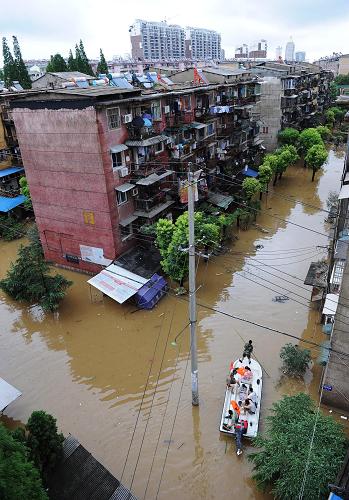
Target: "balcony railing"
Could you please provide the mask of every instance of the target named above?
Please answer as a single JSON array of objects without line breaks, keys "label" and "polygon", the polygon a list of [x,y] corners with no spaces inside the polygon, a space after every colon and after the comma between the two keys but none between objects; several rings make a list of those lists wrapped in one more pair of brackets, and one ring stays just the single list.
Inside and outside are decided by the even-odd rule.
[{"label": "balcony railing", "polygon": [[193,111],[179,111],[179,112],[168,115],[166,115],[166,126],[169,127],[180,127],[183,125],[189,124],[195,120],[194,113]]},{"label": "balcony railing", "polygon": [[158,125],[154,123],[152,127],[135,127],[131,124],[127,124],[127,128],[129,136],[129,139],[134,140],[141,140],[155,136],[160,134],[161,133]]},{"label": "balcony railing", "polygon": [[[136,210],[148,212],[152,211],[154,208],[160,205],[166,201],[166,194],[163,192],[159,192],[148,198],[147,199],[143,198],[138,198],[134,199],[135,203]],[[142,194],[139,195],[142,196]]]}]

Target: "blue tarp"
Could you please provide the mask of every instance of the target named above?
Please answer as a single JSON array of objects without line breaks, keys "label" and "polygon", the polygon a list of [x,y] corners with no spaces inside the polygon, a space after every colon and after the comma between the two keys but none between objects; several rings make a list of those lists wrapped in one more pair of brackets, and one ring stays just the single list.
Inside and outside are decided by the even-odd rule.
[{"label": "blue tarp", "polygon": [[254,178],[258,177],[259,173],[249,167],[248,166],[246,170],[245,168],[240,172],[244,175],[248,177],[252,177]]},{"label": "blue tarp", "polygon": [[157,274],[154,274],[149,281],[138,290],[135,296],[137,305],[142,309],[152,309],[161,298],[168,290],[168,286],[166,280],[161,276]]},{"label": "blue tarp", "polygon": [[0,177],[3,177],[14,173],[18,173],[24,171],[24,168],[22,167],[11,167],[1,170],[0,171]]},{"label": "blue tarp", "polygon": [[23,204],[26,200],[26,197],[23,195],[19,195],[19,196],[11,198],[7,197],[4,197],[0,196],[0,212],[8,212],[19,205]]}]

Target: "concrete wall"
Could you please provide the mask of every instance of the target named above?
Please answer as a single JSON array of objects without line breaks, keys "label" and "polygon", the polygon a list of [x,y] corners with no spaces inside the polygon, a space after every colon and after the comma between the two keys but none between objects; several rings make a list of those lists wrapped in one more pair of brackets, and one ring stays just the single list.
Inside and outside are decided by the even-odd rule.
[{"label": "concrete wall", "polygon": [[342,75],[346,75],[349,74],[349,54],[345,55],[343,55],[339,57],[339,63],[338,74]]},{"label": "concrete wall", "polygon": [[32,82],[32,88],[34,89],[55,88],[62,88],[62,82],[64,81],[63,79],[49,73],[46,73],[45,75]]},{"label": "concrete wall", "polygon": [[41,109],[37,110],[23,109],[15,109],[13,113],[27,178],[33,202],[34,210],[46,258],[58,263],[91,271],[99,270],[98,266],[82,261],[78,264],[66,263],[65,254],[80,256],[80,244],[103,249],[105,258],[113,259],[117,254],[117,236],[114,232],[117,222],[117,215],[112,168],[110,163],[106,164],[101,146],[95,108],[89,107],[81,110],[61,109],[57,110]]},{"label": "concrete wall", "polygon": [[260,137],[264,142],[263,144],[267,151],[269,152],[277,148],[277,137],[281,127],[281,119],[282,115],[281,108],[282,83],[280,78],[274,77],[263,77],[263,80],[261,84],[261,92],[260,101],[256,106],[256,110],[260,115],[260,119],[262,123],[260,127]]}]

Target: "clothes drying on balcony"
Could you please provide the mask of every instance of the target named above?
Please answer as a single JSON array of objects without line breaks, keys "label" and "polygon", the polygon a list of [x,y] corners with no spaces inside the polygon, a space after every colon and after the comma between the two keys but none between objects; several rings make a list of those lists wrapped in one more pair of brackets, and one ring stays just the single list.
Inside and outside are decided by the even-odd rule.
[{"label": "clothes drying on balcony", "polygon": [[213,114],[218,114],[229,113],[233,112],[234,108],[233,106],[211,106],[210,109],[210,113]]}]

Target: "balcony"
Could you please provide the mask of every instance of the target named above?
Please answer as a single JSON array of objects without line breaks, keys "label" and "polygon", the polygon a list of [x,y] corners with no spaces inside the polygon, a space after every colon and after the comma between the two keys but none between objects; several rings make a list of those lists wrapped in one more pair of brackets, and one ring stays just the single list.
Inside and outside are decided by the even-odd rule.
[{"label": "balcony", "polygon": [[131,123],[126,125],[128,131],[129,139],[134,140],[142,140],[150,138],[155,136],[161,134],[161,132],[160,123],[155,123],[150,127],[146,127],[144,126],[140,127],[136,127]]},{"label": "balcony", "polygon": [[180,112],[169,114],[171,115],[166,115],[166,127],[171,128],[179,128],[183,126],[183,125],[187,125],[194,121],[194,112],[192,111],[178,111]]},{"label": "balcony", "polygon": [[[146,198],[140,198],[135,199],[135,205],[136,209],[134,215],[148,219],[152,219],[163,212],[173,204],[174,204],[174,200],[168,199],[168,195],[166,195],[166,188],[164,190],[157,193]],[[145,194],[141,191],[139,196],[145,196]],[[167,191],[171,190],[169,187]]]}]

